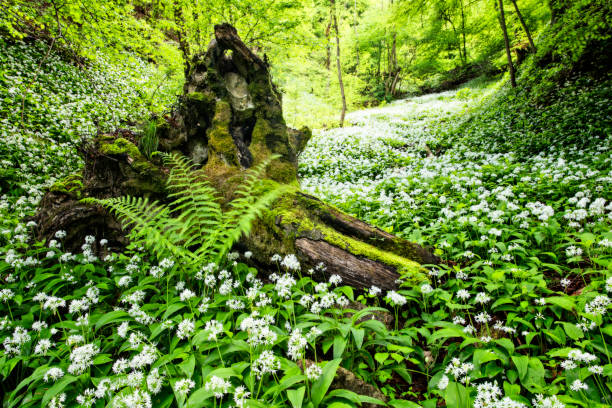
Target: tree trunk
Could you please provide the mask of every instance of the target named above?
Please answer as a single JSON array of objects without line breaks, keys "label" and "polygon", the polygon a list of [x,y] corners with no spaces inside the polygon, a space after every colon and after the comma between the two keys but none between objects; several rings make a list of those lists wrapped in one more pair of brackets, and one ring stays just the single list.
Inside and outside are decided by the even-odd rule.
[{"label": "tree trunk", "polygon": [[391,85],[391,94],[392,96],[396,96],[397,92],[397,88],[399,84],[400,80],[401,69],[399,67],[397,70],[394,78]]},{"label": "tree trunk", "polygon": [[325,67],[327,71],[326,91],[326,95],[329,96],[330,88],[330,81],[331,75],[330,71],[331,63],[331,52],[330,39],[332,23],[332,14],[330,8],[329,20],[325,30],[326,46],[326,54]]},{"label": "tree trunk", "polygon": [[391,47],[388,53],[388,77],[384,80],[385,88],[385,96],[392,97],[396,96],[396,88],[398,83],[400,79],[401,68],[399,66],[397,58],[397,50],[396,41],[397,33],[393,30]]},{"label": "tree trunk", "polygon": [[177,34],[179,46],[184,58],[185,68],[185,74],[189,73],[190,67],[190,63],[191,59],[190,54],[190,48],[187,36],[185,25],[185,19],[183,14],[182,5],[180,4],[180,0],[173,0],[173,9],[174,21],[177,28]]},{"label": "tree trunk", "polygon": [[347,108],[346,101],[344,86],[342,76],[341,64],[340,49],[340,43],[336,9],[335,0],[330,0],[330,10],[332,14],[334,28],[336,41],[336,58],[337,72],[340,90],[342,104],[342,108],[340,118],[340,127],[343,127],[346,112]]},{"label": "tree trunk", "polygon": [[201,50],[202,47],[201,42],[201,36],[200,23],[201,25],[200,16],[199,3],[197,0],[194,2],[193,9],[193,15],[194,33],[194,37],[197,50]]},{"label": "tree trunk", "polygon": [[382,40],[380,40],[378,44],[378,51],[377,68],[376,77],[379,78],[381,74],[381,70],[382,50]]},{"label": "tree trunk", "polygon": [[462,33],[463,51],[463,64],[466,65],[467,63],[466,39],[465,19],[465,15],[464,6],[463,0],[460,1],[461,15],[461,29]]},{"label": "tree trunk", "polygon": [[[237,249],[253,251],[251,262],[263,271],[275,271],[277,267],[271,260],[272,254],[296,254],[305,272],[322,262],[327,267],[320,279],[339,274],[345,283],[360,289],[375,285],[383,289],[394,289],[400,273],[418,282],[427,279],[421,264],[436,264],[436,257],[419,245],[403,240],[345,214],[314,197],[299,191],[297,176],[297,158],[311,135],[308,129],[294,130],[285,126],[281,106],[281,95],[271,80],[267,64],[243,44],[232,25],[215,26],[215,36],[206,53],[195,57],[176,111],[158,121],[159,149],[166,152],[181,152],[203,169],[209,179],[223,195],[222,200],[229,201],[244,174],[243,170],[264,161],[274,154],[278,156],[266,170],[266,178],[292,186],[292,190],[280,198],[253,227],[251,234],[240,241]],[[78,250],[85,236],[92,234],[110,241],[104,249],[119,250],[126,245],[125,231],[104,209],[79,202],[84,197],[144,196],[163,201],[168,200],[164,187],[167,171],[158,161],[146,159],[137,148],[138,138],[128,130],[119,130],[114,133],[97,136],[94,141],[81,149],[85,164],[77,184],[66,181],[59,183],[46,194],[36,217],[38,239],[51,239],[58,229],[68,232],[63,244],[69,250]]]},{"label": "tree trunk", "polygon": [[510,49],[510,45],[506,26],[504,9],[503,0],[499,0],[500,22],[501,28],[503,33],[506,53],[508,63],[511,82],[511,87],[516,87],[516,83],[514,66],[512,60]]},{"label": "tree trunk", "polygon": [[532,52],[536,52],[537,50],[527,25],[521,13],[517,4],[516,0],[512,0],[515,10],[522,26],[528,38]]},{"label": "tree trunk", "polygon": [[359,63],[359,45],[357,33],[357,0],[354,0],[354,19],[353,23],[354,29],[355,44],[356,62],[356,68],[358,71]]}]

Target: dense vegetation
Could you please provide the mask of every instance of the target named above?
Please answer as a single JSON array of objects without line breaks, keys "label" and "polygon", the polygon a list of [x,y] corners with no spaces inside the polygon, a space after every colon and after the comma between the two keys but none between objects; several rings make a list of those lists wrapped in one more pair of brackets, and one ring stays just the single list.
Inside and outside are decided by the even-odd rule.
[{"label": "dense vegetation", "polygon": [[[517,68],[516,87],[511,87],[496,1],[274,1],[185,1],[68,3],[8,0],[0,17],[0,190],[0,372],[4,406],[167,407],[346,407],[376,404],[397,407],[600,407],[612,405],[612,324],[609,313],[612,287],[612,89],[608,55],[612,10],[604,0],[538,2],[527,0],[517,2],[535,44],[532,48],[512,1],[505,2],[507,27]],[[153,116],[167,112],[179,91],[190,56],[206,49],[213,23],[226,20],[236,25],[250,46],[267,55],[283,94],[285,118],[292,124],[332,124],[342,107],[335,63],[334,12],[339,25],[340,66],[349,108],[373,102],[384,106],[349,112],[346,127],[318,130],[300,157],[301,188],[380,228],[432,248],[442,262],[428,267],[429,281],[418,285],[401,281],[398,291],[354,290],[319,265],[316,272],[302,267],[294,254],[275,254],[276,271],[259,271],[248,261],[253,254],[230,249],[257,214],[282,191],[267,190],[254,175],[231,211],[224,213],[211,186],[189,175],[188,163],[176,155],[164,157],[173,172],[168,187],[176,201],[168,207],[128,198],[103,202],[135,227],[130,247],[121,253],[107,251],[105,237],[87,236],[79,254],[65,251],[61,229],[50,242],[33,242],[31,217],[46,189],[78,188],[79,178],[71,175],[83,164],[76,153],[81,139],[123,126],[146,136]],[[361,381],[353,392],[337,386],[334,376],[347,369]],[[435,92],[387,103],[394,95]],[[389,78],[399,74],[399,87],[390,90]],[[478,75],[455,90],[446,89]]]},{"label": "dense vegetation", "polygon": [[[293,125],[328,126],[337,123],[341,104],[341,95],[337,64],[338,58],[348,108],[355,108],[365,103],[387,101],[399,95],[427,90],[443,90],[482,74],[500,74],[508,64],[500,25],[498,0],[437,0],[430,2],[419,0],[306,0],[277,0],[270,2],[217,0],[193,2],[181,0],[82,3],[66,4],[54,1],[30,0],[6,0],[1,6],[0,28],[12,38],[42,38],[55,49],[66,49],[69,55],[116,62],[131,56],[154,62],[169,84],[179,84],[191,56],[205,50],[212,37],[213,25],[226,21],[236,26],[246,43],[268,57],[277,83],[283,91],[286,117]],[[594,51],[592,43],[606,37],[612,18],[605,0],[571,2],[563,0],[505,2],[505,20],[513,62],[516,66],[534,52],[528,39],[538,43],[537,54],[557,60],[576,61],[586,50],[589,55],[605,56],[605,47]],[[559,19],[556,30],[546,30],[552,17]],[[558,48],[555,56],[549,54],[551,45]],[[337,58],[336,36],[340,53]]]}]

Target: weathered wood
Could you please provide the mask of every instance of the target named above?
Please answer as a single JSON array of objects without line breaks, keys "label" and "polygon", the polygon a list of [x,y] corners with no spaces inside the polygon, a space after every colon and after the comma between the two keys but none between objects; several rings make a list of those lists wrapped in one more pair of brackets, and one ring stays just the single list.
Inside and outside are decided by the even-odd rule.
[{"label": "weathered wood", "polygon": [[295,243],[298,255],[302,258],[307,258],[310,262],[315,264],[322,263],[326,265],[326,271],[328,275],[337,274],[343,277],[343,283],[355,287],[368,287],[374,285],[386,290],[397,288],[395,281],[401,276],[391,267],[369,259],[361,259],[356,256],[349,253],[344,249],[339,248],[321,240],[313,240],[306,238],[298,238]]},{"label": "weathered wood", "polygon": [[[159,150],[185,154],[197,164],[222,194],[224,200],[230,200],[244,170],[276,155],[266,173],[267,178],[293,187],[253,227],[252,234],[241,241],[240,248],[253,251],[252,262],[262,270],[277,270],[277,265],[271,261],[272,255],[296,253],[305,271],[322,262],[328,268],[324,277],[339,274],[346,284],[363,289],[375,285],[383,289],[395,288],[397,278],[403,273],[417,280],[427,279],[420,264],[436,263],[436,258],[428,251],[416,244],[401,239],[346,214],[314,197],[299,191],[297,176],[297,158],[311,136],[308,129],[295,130],[287,127],[282,116],[281,95],[271,80],[267,65],[242,42],[233,27],[225,24],[215,27],[215,37],[205,54],[196,56],[190,67],[178,109],[158,122]],[[78,201],[82,197],[147,196],[161,201],[168,200],[163,187],[167,171],[157,162],[148,159],[137,149],[138,140],[131,132],[121,130],[112,134],[100,135],[82,149],[85,164],[79,184],[61,183],[46,194],[36,218],[38,225],[38,239],[50,239],[57,229],[64,229],[70,234],[64,245],[71,251],[79,248],[85,235],[94,234],[109,241],[109,247],[121,248],[125,243],[125,234],[116,221],[101,209],[87,206]]]}]

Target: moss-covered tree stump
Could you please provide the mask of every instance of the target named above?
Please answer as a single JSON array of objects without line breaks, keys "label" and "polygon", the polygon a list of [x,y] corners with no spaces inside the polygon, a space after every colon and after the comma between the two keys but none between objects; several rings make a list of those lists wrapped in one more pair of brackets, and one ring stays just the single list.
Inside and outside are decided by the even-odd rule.
[{"label": "moss-covered tree stump", "polygon": [[[267,64],[247,48],[230,25],[215,26],[215,36],[206,53],[194,58],[178,107],[172,114],[158,120],[156,130],[160,151],[181,152],[202,168],[227,201],[231,199],[235,187],[241,179],[244,170],[276,155],[266,171],[266,177],[275,182],[291,186],[290,190],[256,224],[250,236],[243,239],[240,246],[253,252],[251,261],[261,268],[275,270],[271,260],[273,254],[295,253],[305,269],[313,268],[321,262],[327,266],[326,275],[339,274],[346,284],[361,288],[375,285],[384,289],[393,289],[400,274],[407,275],[417,281],[426,279],[422,265],[437,262],[431,253],[416,244],[403,240],[349,216],[317,199],[300,191],[297,176],[297,161],[310,136],[308,129],[294,130],[287,127],[283,119],[280,94],[272,82]],[[81,183],[73,189],[63,183],[54,187],[45,196],[38,214],[38,237],[49,239],[59,228],[67,231],[67,247],[78,248],[87,233],[108,239],[110,247],[125,245],[124,231],[104,210],[82,204],[79,200],[84,197],[102,198],[130,194],[165,200],[164,182],[167,171],[157,162],[147,159],[138,148],[138,139],[128,131],[121,130],[111,134],[101,135],[82,149],[85,161]]]}]

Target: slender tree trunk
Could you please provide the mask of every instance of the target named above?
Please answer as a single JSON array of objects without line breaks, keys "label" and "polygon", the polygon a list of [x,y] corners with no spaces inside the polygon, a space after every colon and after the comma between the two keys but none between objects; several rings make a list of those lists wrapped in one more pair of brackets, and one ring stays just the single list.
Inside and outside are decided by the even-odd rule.
[{"label": "slender tree trunk", "polygon": [[197,0],[194,2],[194,6],[193,15],[195,30],[194,28],[195,34],[195,40],[196,48],[200,49],[201,45],[201,39],[200,22],[200,18],[199,1]]},{"label": "slender tree trunk", "polygon": [[329,96],[330,88],[330,79],[331,75],[330,71],[331,63],[331,48],[330,43],[331,45],[330,37],[332,25],[332,14],[330,10],[329,20],[325,30],[326,44],[326,54],[325,67],[328,72],[327,77],[326,88],[326,92]]},{"label": "slender tree trunk", "polygon": [[330,12],[330,18],[327,25],[325,30],[326,44],[326,53],[325,68],[330,71],[331,59],[330,35],[332,26],[332,16]]},{"label": "slender tree trunk", "polygon": [[506,54],[508,62],[511,84],[512,87],[516,87],[515,69],[512,60],[509,41],[505,19],[503,0],[498,0],[499,2],[500,19],[500,23],[504,38]]},{"label": "slender tree trunk", "polygon": [[185,74],[187,75],[189,71],[191,58],[190,54],[190,49],[187,37],[185,25],[185,19],[183,14],[182,5],[180,4],[180,0],[174,0],[173,5],[174,21],[177,28],[177,32],[179,47],[183,55],[185,64]]},{"label": "slender tree trunk", "polygon": [[443,15],[444,20],[448,22],[450,25],[453,31],[453,35],[457,42],[460,59],[461,63],[463,64],[464,59],[462,54],[462,50],[461,39],[457,31],[457,29],[451,18],[450,12],[449,10],[445,10]]},{"label": "slender tree trunk", "polygon": [[397,45],[396,47],[397,39],[397,33],[393,32],[392,36],[393,40],[392,39],[391,47],[388,52],[388,76],[385,82],[385,88],[386,94],[392,97],[395,93],[395,87],[399,78],[399,71],[397,59]]},{"label": "slender tree trunk", "polygon": [[463,65],[467,64],[467,60],[466,41],[465,21],[465,17],[464,6],[463,0],[460,0],[461,14],[461,26],[463,45]]},{"label": "slender tree trunk", "polygon": [[354,0],[354,20],[353,24],[354,30],[355,43],[356,63],[357,69],[359,66],[359,45],[357,33],[357,0]]},{"label": "slender tree trunk", "polygon": [[381,74],[381,69],[382,51],[382,40],[380,40],[378,46],[378,53],[377,70],[376,77],[378,78]]},{"label": "slender tree trunk", "polygon": [[517,4],[516,0],[512,0],[512,2],[516,11],[517,15],[524,30],[528,38],[529,43],[531,48],[533,52],[536,52],[537,50],[533,40],[529,29],[521,13]]},{"label": "slender tree trunk", "polygon": [[340,89],[342,104],[342,109],[340,117],[340,127],[343,127],[344,120],[347,108],[343,81],[342,76],[341,64],[340,47],[339,31],[337,17],[336,9],[335,0],[330,0],[330,9],[332,14],[334,31],[335,31],[336,43],[336,59],[337,71]]}]

